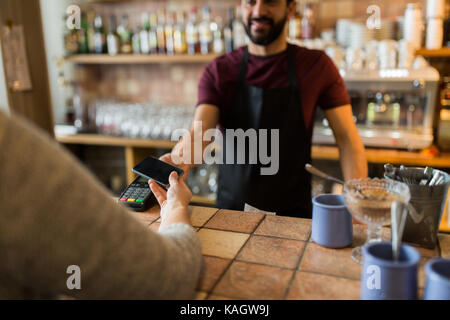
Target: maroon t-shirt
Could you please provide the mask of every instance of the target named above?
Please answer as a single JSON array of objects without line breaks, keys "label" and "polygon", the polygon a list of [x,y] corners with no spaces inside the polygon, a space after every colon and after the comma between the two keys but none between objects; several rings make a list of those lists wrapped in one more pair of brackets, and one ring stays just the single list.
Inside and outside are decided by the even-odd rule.
[{"label": "maroon t-shirt", "polygon": [[[311,136],[314,123],[315,108],[319,106],[324,110],[350,104],[350,99],[343,80],[331,59],[322,51],[309,49],[289,44],[294,47],[295,51],[297,74],[301,100],[306,129]],[[225,55],[218,57],[204,69],[199,85],[197,105],[204,104],[216,105],[220,110],[220,123],[223,123],[226,113],[230,108],[237,83],[241,61],[243,57],[244,46]],[[289,86],[288,71],[288,58],[287,49],[284,52],[270,56],[257,56],[249,54],[249,58],[246,79],[246,84],[265,89],[285,87]]]}]

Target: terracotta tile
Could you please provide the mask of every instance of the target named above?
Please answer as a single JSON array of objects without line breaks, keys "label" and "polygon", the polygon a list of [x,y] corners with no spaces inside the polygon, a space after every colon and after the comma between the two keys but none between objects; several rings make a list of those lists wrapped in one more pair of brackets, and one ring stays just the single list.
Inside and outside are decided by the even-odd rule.
[{"label": "terracotta tile", "polygon": [[360,281],[356,280],[352,280],[325,275],[318,274],[298,271],[295,277],[292,286],[287,296],[287,299],[294,300],[355,300],[360,298]]},{"label": "terracotta tile", "polygon": [[242,247],[249,237],[248,234],[214,230],[202,228],[198,233],[202,244],[202,254],[207,255],[230,259],[233,259]]},{"label": "terracotta tile", "polygon": [[206,292],[210,292],[232,260],[220,258],[205,256],[200,278],[197,288],[198,290]]},{"label": "terracotta tile", "polygon": [[161,222],[153,222],[155,223],[151,224],[149,228],[154,231],[157,232],[159,231],[160,223]]},{"label": "terracotta tile", "polygon": [[450,234],[440,234],[438,235],[441,251],[441,256],[444,258],[450,258]]},{"label": "terracotta tile", "polygon": [[332,249],[323,247],[310,241],[307,246],[300,265],[300,271],[308,271],[341,277],[344,277],[359,280],[361,276],[361,272],[362,268],[361,265],[353,261],[351,257],[352,248]]},{"label": "terracotta tile", "polygon": [[238,211],[226,210],[220,210],[206,225],[207,228],[209,228],[239,232],[248,233],[252,233],[260,222],[266,215],[262,213],[247,213]]},{"label": "terracotta tile", "polygon": [[255,234],[261,235],[274,236],[278,237],[305,241],[309,238],[311,230],[311,219],[305,219],[289,217],[273,216],[266,216],[263,222],[259,226],[255,232]]},{"label": "terracotta tile", "polygon": [[200,207],[192,207],[190,208],[191,212],[191,222],[194,227],[201,227],[219,210],[214,208]]},{"label": "terracotta tile", "polygon": [[195,300],[205,300],[207,296],[207,293],[205,292],[196,292]]},{"label": "terracotta tile", "polygon": [[131,212],[132,215],[140,221],[147,225],[149,225],[160,217],[159,212],[157,214],[156,212],[150,213],[145,212],[143,213],[135,212]]},{"label": "terracotta tile", "polygon": [[265,300],[269,299],[276,300],[283,299],[287,287],[293,275],[293,271],[290,270],[235,261],[227,271],[214,290],[212,294],[239,299]]},{"label": "terracotta tile", "polygon": [[269,237],[259,236],[254,235],[249,240],[236,258],[237,260],[257,263],[279,267],[294,269],[298,263],[305,246],[305,242],[301,241]]}]

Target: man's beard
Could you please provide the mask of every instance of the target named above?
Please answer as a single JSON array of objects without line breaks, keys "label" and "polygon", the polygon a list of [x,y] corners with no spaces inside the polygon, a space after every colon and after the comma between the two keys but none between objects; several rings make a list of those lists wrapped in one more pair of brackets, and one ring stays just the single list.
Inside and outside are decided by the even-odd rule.
[{"label": "man's beard", "polygon": [[[287,19],[287,15],[283,19],[276,24],[274,23],[273,19],[265,17],[249,19],[247,25],[245,25],[245,29],[247,34],[251,41],[257,45],[267,46],[276,40],[280,36],[284,29]],[[251,25],[252,21],[265,21],[269,23],[271,27],[267,35],[263,36],[253,36],[251,32]]]}]

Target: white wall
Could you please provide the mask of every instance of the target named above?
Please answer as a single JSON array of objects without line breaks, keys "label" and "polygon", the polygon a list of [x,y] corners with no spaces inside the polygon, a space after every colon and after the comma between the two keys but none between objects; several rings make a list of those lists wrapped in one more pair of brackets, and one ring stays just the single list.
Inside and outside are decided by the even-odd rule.
[{"label": "white wall", "polygon": [[3,111],[9,112],[9,106],[7,93],[5,77],[4,76],[4,70],[2,61],[2,57],[1,44],[0,45],[0,110]]},{"label": "white wall", "polygon": [[[66,101],[65,89],[58,84],[58,71],[55,60],[57,57],[61,57],[65,55],[64,46],[64,28],[65,24],[64,17],[67,7],[72,4],[83,2],[79,0],[40,0],[41,10],[43,25],[45,46],[46,50],[48,71],[53,108],[55,124],[59,124],[64,122]],[[66,78],[70,79],[73,75],[73,66],[68,65],[66,68]]]}]

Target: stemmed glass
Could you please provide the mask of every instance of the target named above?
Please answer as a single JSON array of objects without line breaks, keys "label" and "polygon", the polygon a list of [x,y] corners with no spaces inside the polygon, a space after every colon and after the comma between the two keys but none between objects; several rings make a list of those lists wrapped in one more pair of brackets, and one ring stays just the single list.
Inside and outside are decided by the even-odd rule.
[{"label": "stemmed glass", "polygon": [[[376,178],[353,179],[345,183],[343,191],[345,202],[348,209],[354,218],[363,223],[367,224],[367,239],[366,243],[373,242],[377,242],[381,241],[381,227],[390,223],[391,219],[391,206],[394,201],[399,201],[408,205],[410,198],[410,192],[407,185],[397,181]],[[361,264],[362,262],[362,245],[353,249],[351,255],[353,260]]]}]

